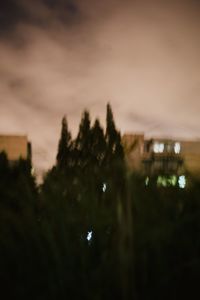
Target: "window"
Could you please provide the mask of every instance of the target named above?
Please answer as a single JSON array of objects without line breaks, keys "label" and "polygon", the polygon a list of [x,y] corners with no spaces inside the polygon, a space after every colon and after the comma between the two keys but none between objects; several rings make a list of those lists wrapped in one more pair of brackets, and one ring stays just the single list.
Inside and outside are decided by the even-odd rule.
[{"label": "window", "polygon": [[179,142],[176,142],[174,145],[174,152],[177,154],[181,153],[180,152],[181,147]]},{"label": "window", "polygon": [[160,143],[156,142],[155,144],[154,142],[153,151],[156,153],[163,153],[164,151],[164,143]]}]

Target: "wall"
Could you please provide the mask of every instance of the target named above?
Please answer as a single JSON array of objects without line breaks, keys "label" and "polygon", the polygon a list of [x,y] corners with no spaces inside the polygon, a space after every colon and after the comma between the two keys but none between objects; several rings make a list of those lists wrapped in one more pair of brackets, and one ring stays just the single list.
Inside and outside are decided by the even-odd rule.
[{"label": "wall", "polygon": [[0,152],[5,151],[10,161],[16,160],[20,158],[27,159],[28,157],[28,143],[27,136],[1,135],[0,136]]}]

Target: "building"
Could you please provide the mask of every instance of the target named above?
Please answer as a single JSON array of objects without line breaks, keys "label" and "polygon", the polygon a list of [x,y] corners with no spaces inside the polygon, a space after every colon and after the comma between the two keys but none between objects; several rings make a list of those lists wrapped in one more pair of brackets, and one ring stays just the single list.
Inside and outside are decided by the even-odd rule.
[{"label": "building", "polygon": [[181,151],[181,143],[173,140],[165,139],[151,139],[145,141],[142,155],[141,159],[143,172],[150,175],[160,174],[165,175],[178,174],[178,175],[184,172],[184,168],[183,159]]},{"label": "building", "polygon": [[23,135],[0,135],[0,152],[5,152],[8,158],[8,160],[12,162],[17,160],[21,158],[27,160],[31,160],[31,144],[28,140],[27,136]]},{"label": "building", "polygon": [[198,177],[200,176],[200,141],[181,141],[181,151],[182,157],[183,155],[185,169],[189,171],[193,176]]},{"label": "building", "polygon": [[122,138],[123,145],[125,150],[125,155],[127,163],[127,164],[131,170],[135,170],[137,172],[141,172],[143,168],[142,167],[142,162],[144,150],[144,145],[145,141],[144,138],[144,134],[125,134]]},{"label": "building", "polygon": [[163,185],[165,186],[178,184],[184,187],[187,173],[195,177],[200,177],[200,141],[187,141],[170,139],[160,138],[145,139],[144,134],[125,134],[122,140],[124,145],[126,161],[130,169],[146,176],[149,178],[153,176],[157,177],[158,185]]}]

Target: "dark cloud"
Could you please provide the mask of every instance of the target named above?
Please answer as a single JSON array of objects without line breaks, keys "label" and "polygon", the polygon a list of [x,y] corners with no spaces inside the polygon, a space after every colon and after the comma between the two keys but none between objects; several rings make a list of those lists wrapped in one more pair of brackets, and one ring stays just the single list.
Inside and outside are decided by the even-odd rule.
[{"label": "dark cloud", "polygon": [[13,28],[20,20],[25,19],[26,15],[25,11],[19,1],[13,0],[2,0],[0,4],[0,33],[3,34],[7,33],[8,30],[12,30]]},{"label": "dark cloud", "polygon": [[16,34],[16,27],[20,24],[32,25],[40,27],[56,26],[59,23],[64,23],[69,25],[75,23],[80,17],[78,7],[74,1],[66,0],[65,1],[59,0],[55,1],[45,0],[28,0],[30,1],[22,0],[1,0],[0,7],[0,33],[2,37],[6,37],[12,34]]},{"label": "dark cloud", "polygon": [[76,3],[76,1],[70,0],[57,0],[59,1],[51,0],[44,0],[44,3],[50,8],[58,12],[59,15],[61,11],[65,12],[70,13],[73,15],[78,13],[78,7]]}]

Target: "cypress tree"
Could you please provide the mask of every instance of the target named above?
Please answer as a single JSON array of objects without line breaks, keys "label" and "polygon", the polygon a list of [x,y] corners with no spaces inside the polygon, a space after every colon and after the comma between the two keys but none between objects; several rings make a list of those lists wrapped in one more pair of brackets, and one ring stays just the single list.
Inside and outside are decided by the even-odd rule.
[{"label": "cypress tree", "polygon": [[58,147],[57,160],[57,167],[60,169],[65,169],[71,165],[72,163],[72,143],[71,134],[68,129],[68,126],[67,121],[65,115],[62,120],[62,123],[61,134]]},{"label": "cypress tree", "polygon": [[107,106],[106,123],[106,132],[105,139],[106,137],[107,146],[106,161],[109,163],[113,161],[113,160],[117,161],[123,161],[124,159],[124,153],[121,141],[121,136],[119,131],[117,131],[115,124],[112,110],[110,105],[108,102]]},{"label": "cypress tree", "polygon": [[106,145],[105,168],[106,180],[108,184],[108,188],[109,192],[113,195],[111,197],[112,199],[116,198],[121,199],[125,197],[125,176],[126,172],[123,147],[121,141],[121,137],[120,133],[116,128],[112,111],[110,104],[107,104],[106,127],[105,140],[106,138]]},{"label": "cypress tree", "polygon": [[104,136],[104,132],[102,128],[98,119],[96,119],[91,131],[91,150],[92,160],[95,165],[95,166],[99,166],[99,167],[103,165],[104,160],[106,152],[106,141]]},{"label": "cypress tree", "polygon": [[88,164],[91,158],[90,148],[91,144],[91,139],[90,116],[88,111],[84,111],[82,117],[79,127],[79,131],[75,142],[75,149],[76,157],[75,157],[77,165],[81,167],[86,167]]},{"label": "cypress tree", "polygon": [[115,124],[112,110],[110,105],[108,102],[107,106],[106,119],[106,138],[109,148],[112,149],[112,145],[114,145],[116,136],[117,133]]}]

